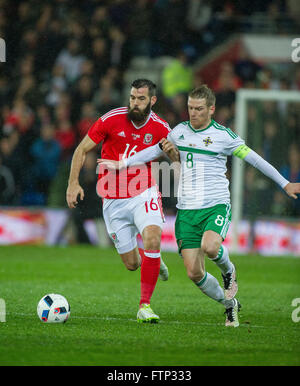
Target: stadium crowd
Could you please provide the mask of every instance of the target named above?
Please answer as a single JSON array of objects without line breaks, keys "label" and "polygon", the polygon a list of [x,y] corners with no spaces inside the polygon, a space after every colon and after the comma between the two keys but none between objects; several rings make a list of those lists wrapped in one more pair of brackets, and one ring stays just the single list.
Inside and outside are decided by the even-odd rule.
[{"label": "stadium crowd", "polygon": [[[158,112],[173,127],[176,123],[187,119],[186,94],[189,89],[206,81],[199,78],[193,66],[197,59],[233,33],[250,31],[249,17],[258,14],[264,14],[268,23],[269,33],[274,28],[281,33],[285,33],[287,28],[299,28],[297,15],[289,12],[289,1],[215,1],[147,0],[83,1],[55,0],[42,2],[35,0],[0,0],[0,36],[6,41],[7,61],[0,65],[0,205],[49,206],[65,207],[65,192],[69,167],[73,150],[95,120],[108,110],[124,105],[122,94],[124,85],[123,76],[134,56],[146,56],[150,57],[169,56],[174,57],[174,63],[181,68],[185,83],[182,91],[169,95],[167,89],[159,90]],[[299,112],[293,104],[277,104],[269,102],[258,104],[252,103],[247,114],[252,135],[248,139],[248,144],[259,150],[262,156],[280,170],[283,175],[291,181],[300,181],[299,126],[300,119]],[[289,89],[300,90],[300,70],[294,67],[283,75],[276,69],[253,62],[250,58],[242,57],[235,63],[225,62],[213,85],[217,98],[217,108],[215,120],[226,126],[234,128],[234,107],[236,90],[241,87],[272,89]],[[254,172],[254,168],[248,168],[246,182],[247,210],[250,215],[255,201],[255,211],[262,214],[293,216],[300,215],[299,203],[292,203]],[[93,152],[82,172],[83,185],[90,191],[85,195],[92,203],[97,199],[95,189],[95,156]],[[165,205],[167,210],[172,210],[173,202],[166,200]],[[270,200],[260,199],[266,195]],[[96,215],[94,211],[86,216]]]}]

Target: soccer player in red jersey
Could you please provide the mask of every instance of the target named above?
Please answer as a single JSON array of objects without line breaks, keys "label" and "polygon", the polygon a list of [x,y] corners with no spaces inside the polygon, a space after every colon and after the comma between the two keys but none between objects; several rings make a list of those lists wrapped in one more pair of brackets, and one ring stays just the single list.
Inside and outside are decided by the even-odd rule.
[{"label": "soccer player in red jersey", "polygon": [[[161,197],[155,182],[151,174],[151,162],[145,166],[133,167],[120,171],[102,170],[100,165],[97,187],[97,191],[103,200],[103,215],[107,230],[121,258],[127,269],[133,271],[141,265],[141,292],[140,305],[137,315],[137,321],[154,323],[158,322],[159,318],[150,307],[150,301],[159,276],[162,280],[168,280],[168,270],[161,258],[160,246],[162,227],[164,219],[162,210]],[[79,173],[84,162],[86,153],[102,142],[101,158],[119,161],[159,142],[162,138],[166,138],[170,130],[169,124],[152,111],[152,107],[156,102],[157,98],[155,94],[156,88],[154,83],[146,79],[137,79],[132,84],[128,107],[121,107],[110,111],[101,117],[92,125],[87,134],[75,150],[72,161],[66,197],[69,208],[74,208],[78,202],[78,196],[83,201],[85,193],[79,183]],[[139,232],[143,240],[144,250],[138,248],[136,237]]]}]

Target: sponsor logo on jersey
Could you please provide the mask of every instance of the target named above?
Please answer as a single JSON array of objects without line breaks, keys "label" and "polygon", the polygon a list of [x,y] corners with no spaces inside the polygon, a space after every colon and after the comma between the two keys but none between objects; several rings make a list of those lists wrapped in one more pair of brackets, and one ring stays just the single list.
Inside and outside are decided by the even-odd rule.
[{"label": "sponsor logo on jersey", "polygon": [[208,137],[203,140],[203,141],[206,147],[210,144],[214,143],[213,142],[210,138],[211,137]]},{"label": "sponsor logo on jersey", "polygon": [[146,133],[144,137],[143,143],[145,144],[149,144],[152,143],[153,135],[149,133]]},{"label": "sponsor logo on jersey", "polygon": [[140,136],[139,134],[132,133],[132,136],[135,141],[137,139],[141,137]]}]

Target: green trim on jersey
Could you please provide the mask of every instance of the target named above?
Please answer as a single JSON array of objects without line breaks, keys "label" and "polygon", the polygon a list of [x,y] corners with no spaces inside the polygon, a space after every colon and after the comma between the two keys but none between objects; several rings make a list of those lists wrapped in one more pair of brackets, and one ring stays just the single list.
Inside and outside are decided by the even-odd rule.
[{"label": "green trim on jersey", "polygon": [[192,153],[196,153],[210,155],[214,156],[218,155],[218,153],[206,150],[199,149],[191,147],[178,146],[178,148],[179,150],[188,152]]},{"label": "green trim on jersey", "polygon": [[244,159],[251,150],[247,145],[241,145],[237,148],[236,148],[232,154],[237,157],[241,159]]},{"label": "green trim on jersey", "polygon": [[199,130],[201,129],[198,130],[194,129],[191,124],[190,121],[186,121],[188,122],[188,126],[192,131],[196,133],[200,133],[206,130],[212,126],[214,121],[212,119],[208,126],[203,129]]},{"label": "green trim on jersey", "polygon": [[225,131],[234,139],[238,137],[237,134],[236,134],[230,129],[226,127],[221,125],[215,121],[213,120],[212,120],[214,128],[218,129],[219,130]]}]

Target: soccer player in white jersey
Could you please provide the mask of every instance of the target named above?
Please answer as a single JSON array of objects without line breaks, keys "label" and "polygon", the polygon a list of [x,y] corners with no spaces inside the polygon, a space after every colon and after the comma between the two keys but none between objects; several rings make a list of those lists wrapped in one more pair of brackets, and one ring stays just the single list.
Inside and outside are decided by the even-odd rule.
[{"label": "soccer player in white jersey", "polygon": [[[108,167],[117,169],[134,165],[157,158],[165,151],[173,161],[181,160],[181,173],[178,192],[177,215],[175,226],[175,233],[179,250],[184,262],[188,276],[204,294],[225,306],[226,319],[225,326],[239,327],[238,313],[241,306],[235,296],[238,290],[235,267],[230,260],[228,250],[222,243],[226,236],[231,219],[231,211],[229,187],[229,182],[226,177],[226,169],[227,156],[233,155],[248,162],[277,183],[291,197],[295,199],[300,192],[300,183],[290,183],[271,165],[247,146],[243,140],[228,128],[219,124],[212,119],[215,109],[215,95],[205,84],[190,92],[188,102],[189,121],[178,124],[161,143],[145,150],[122,162],[117,162],[101,160]],[[216,278],[205,270],[205,254],[220,268],[224,285],[224,290]]]}]

